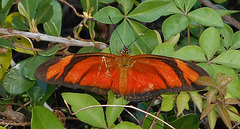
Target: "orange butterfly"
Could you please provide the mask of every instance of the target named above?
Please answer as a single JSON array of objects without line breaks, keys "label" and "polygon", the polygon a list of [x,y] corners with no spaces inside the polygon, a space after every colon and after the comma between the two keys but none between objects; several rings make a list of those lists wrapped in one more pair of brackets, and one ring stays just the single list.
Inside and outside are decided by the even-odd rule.
[{"label": "orange butterfly", "polygon": [[97,53],[79,54],[62,57],[56,57],[42,64],[37,68],[36,73],[37,78],[46,83],[62,85],[72,88],[79,88],[88,90],[99,94],[106,95],[111,88],[117,97],[124,95],[125,100],[134,101],[145,101],[166,92],[188,91],[204,89],[205,87],[200,85],[195,81],[200,77],[205,76],[209,76],[208,73],[198,66],[193,63],[174,58],[155,55],[138,55],[130,56],[129,51],[125,46],[120,54],[116,55],[107,53]]}]

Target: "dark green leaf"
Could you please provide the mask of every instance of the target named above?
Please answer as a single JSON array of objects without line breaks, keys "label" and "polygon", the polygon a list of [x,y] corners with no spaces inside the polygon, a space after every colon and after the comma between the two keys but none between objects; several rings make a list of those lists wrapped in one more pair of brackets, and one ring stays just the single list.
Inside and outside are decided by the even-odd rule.
[{"label": "dark green leaf", "polygon": [[44,107],[38,106],[37,106],[33,108],[32,113],[31,128],[34,129],[64,129],[64,127],[60,121],[58,119],[51,111]]},{"label": "dark green leaf", "polygon": [[137,125],[133,124],[135,123],[126,122],[122,122],[120,123],[113,128],[111,129],[141,129],[141,127]]},{"label": "dark green leaf", "polygon": [[1,12],[7,11],[8,10],[12,7],[14,0],[2,0],[1,3]]},{"label": "dark green leaf", "polygon": [[0,47],[10,48],[11,49],[15,49],[15,48],[10,41],[6,39],[0,38]]},{"label": "dark green leaf", "polygon": [[29,58],[20,62],[10,69],[10,71],[5,75],[3,79],[2,84],[6,91],[11,94],[20,94],[26,91],[32,87],[36,81],[32,81],[26,78],[22,75],[23,69],[24,68],[26,64],[31,58]]},{"label": "dark green leaf", "polygon": [[100,10],[95,14],[93,18],[100,22],[107,24],[115,24],[119,22],[119,21],[123,19],[123,15],[121,14],[120,10],[116,8],[111,6],[106,6],[108,7],[105,7]]},{"label": "dark green leaf", "polygon": [[[91,96],[87,94],[68,93],[67,93],[62,93],[62,95],[63,99],[67,101],[67,103],[71,105],[73,112],[77,112],[80,109],[86,107],[96,105],[100,105],[100,103],[95,99]],[[96,108],[91,108],[78,112],[76,115],[78,118],[79,119],[84,122],[94,126],[96,127],[103,128],[107,128],[107,124],[106,126],[103,110],[103,108],[101,107],[94,107]]]},{"label": "dark green leaf", "polygon": [[56,45],[52,47],[47,49],[47,50],[37,53],[42,56],[50,56],[55,55],[55,54],[58,50],[59,49],[59,45]]},{"label": "dark green leaf", "polygon": [[36,16],[36,18],[35,19],[37,24],[44,23],[48,21],[52,18],[54,12],[53,11],[53,7],[49,2],[45,4],[42,8],[38,9]]},{"label": "dark green leaf", "polygon": [[126,20],[125,20],[116,28],[111,36],[110,41],[110,47],[111,53],[115,54],[119,54],[118,53],[123,47],[123,45],[129,46],[134,40],[134,36],[133,32],[131,28]]},{"label": "dark green leaf", "polygon": [[[107,107],[106,110],[106,115],[108,127],[111,127],[122,112],[124,108],[122,107],[116,107],[112,106],[114,107]],[[108,95],[108,101],[107,105],[125,105],[130,102],[127,101],[123,99],[125,98],[123,97],[116,99],[112,91],[110,91]]]},{"label": "dark green leaf", "polygon": [[165,12],[170,5],[171,2],[161,1],[146,1],[142,3],[137,6],[138,7],[133,10],[133,11],[129,13],[128,17],[131,18],[144,22],[151,22],[156,20],[165,13]]},{"label": "dark green leaf", "polygon": [[177,34],[186,29],[189,23],[189,19],[183,15],[179,14],[174,14],[176,15],[173,15],[166,19],[163,23],[162,29],[165,40],[167,40],[171,38],[173,36]]},{"label": "dark green leaf", "polygon": [[133,1],[131,0],[117,0],[120,5],[121,3],[123,11],[126,16],[131,9],[132,9],[133,5]]},{"label": "dark green leaf", "polygon": [[220,15],[213,10],[213,9],[206,7],[202,7],[204,8],[200,8],[193,11],[188,14],[189,18],[194,21],[202,25],[206,26],[210,26],[223,27],[223,22]]},{"label": "dark green leaf", "polygon": [[18,3],[18,9],[20,13],[24,16],[30,21],[32,21],[32,18],[33,20],[36,12],[36,11],[39,1],[39,0],[34,1],[36,2],[32,2],[32,0],[24,0]]},{"label": "dark green leaf", "polygon": [[[198,129],[200,124],[200,122],[197,115],[193,114],[188,114],[172,122],[169,122],[169,124],[173,126],[177,129]],[[168,129],[169,129],[169,127],[165,127]]]},{"label": "dark green leaf", "polygon": [[20,19],[22,18],[17,16],[12,16],[12,26],[17,29],[22,30],[28,30],[29,28],[25,23],[24,19]]},{"label": "dark green leaf", "polygon": [[[155,122],[155,119],[154,121],[155,117],[154,119],[153,117],[148,115],[144,120],[143,125],[143,129],[149,129],[153,122]],[[164,129],[163,126],[164,128],[164,123],[160,122],[162,121],[156,120],[156,123],[154,125],[153,129]],[[158,117],[158,118],[163,119],[163,116],[160,114]],[[157,113],[154,113],[155,116]]]},{"label": "dark green leaf", "polygon": [[[145,53],[150,54],[155,47],[161,43],[162,43],[162,40],[160,35],[157,31],[151,30],[142,25],[142,24],[132,21],[129,20],[129,22],[131,26],[131,28],[134,34],[135,35],[134,40],[137,40],[134,43],[135,46],[130,46],[130,50],[132,50],[132,52],[136,54],[141,54]],[[126,31],[128,35],[130,35],[129,32],[130,31]],[[137,50],[141,52],[139,53],[137,51]],[[132,42],[133,44],[133,41]]]},{"label": "dark green leaf", "polygon": [[93,53],[100,52],[100,50],[93,46],[89,47],[84,47],[80,49],[77,53],[77,54],[84,53]]},{"label": "dark green leaf", "polygon": [[60,36],[61,32],[62,22],[62,8],[60,4],[57,0],[53,0],[51,3],[51,4],[53,7],[53,9],[54,13],[52,17],[49,21],[44,23],[43,25],[45,32],[49,35],[56,36]]}]

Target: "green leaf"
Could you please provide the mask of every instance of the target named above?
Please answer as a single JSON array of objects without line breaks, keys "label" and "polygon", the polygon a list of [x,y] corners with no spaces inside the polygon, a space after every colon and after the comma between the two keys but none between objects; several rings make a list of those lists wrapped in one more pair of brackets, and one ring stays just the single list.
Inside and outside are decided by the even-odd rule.
[{"label": "green leaf", "polygon": [[178,42],[180,38],[180,33],[178,33],[178,34],[170,38],[170,39],[164,42],[171,44],[173,46],[175,46]]},{"label": "green leaf", "polygon": [[15,28],[21,30],[28,30],[29,28],[26,24],[24,20],[27,18],[23,19],[25,18],[22,19],[22,15],[20,16],[12,16],[12,24],[13,28]]},{"label": "green leaf", "polygon": [[236,49],[240,48],[240,31],[236,31],[238,32],[235,32],[232,38],[231,45],[230,49]]},{"label": "green leaf", "polygon": [[126,122],[122,122],[117,125],[113,128],[111,129],[141,129],[141,127],[137,125],[136,125],[133,123],[125,121]]},{"label": "green leaf", "polygon": [[124,14],[127,15],[132,8],[133,6],[133,1],[131,0],[117,0],[119,4],[121,4]]},{"label": "green leaf", "polygon": [[151,54],[160,55],[165,56],[172,57],[173,53],[174,53],[174,49],[173,46],[168,43],[164,43],[160,44],[155,48]]},{"label": "green leaf", "polygon": [[207,117],[208,117],[208,121],[211,129],[214,129],[216,124],[217,118],[217,114],[215,110],[212,110]]},{"label": "green leaf", "polygon": [[210,62],[220,64],[233,68],[240,69],[240,51],[238,50],[229,50],[227,51],[226,51],[217,56],[217,57]]},{"label": "green leaf", "polygon": [[101,3],[104,3],[105,4],[114,2],[114,0],[98,0],[100,4]]},{"label": "green leaf", "polygon": [[[228,108],[231,109],[226,111],[229,113],[229,114],[232,121],[240,122],[240,116],[238,115],[236,115],[240,113],[238,111],[234,106],[228,105]],[[232,110],[233,112],[231,112]],[[235,113],[233,113],[234,111]],[[236,112],[237,114],[235,114]],[[231,111],[230,112],[230,110],[231,110]]]},{"label": "green leaf", "polygon": [[57,117],[49,110],[47,108],[39,106],[37,106],[33,108],[32,113],[31,128],[34,129],[64,129],[64,127]]},{"label": "green leaf", "polygon": [[22,75],[23,69],[24,68],[26,64],[31,58],[29,58],[20,62],[10,69],[10,71],[5,75],[3,79],[2,84],[6,91],[11,94],[20,94],[26,91],[32,87],[36,81],[33,81],[29,80]]},{"label": "green leaf", "polygon": [[96,20],[103,23],[108,24],[115,24],[119,22],[119,21],[123,19],[123,15],[121,14],[120,10],[116,8],[111,6],[106,6],[108,7],[105,7],[99,10],[99,11],[92,17]]},{"label": "green leaf", "polygon": [[173,36],[177,34],[186,29],[189,23],[189,19],[183,15],[179,14],[174,14],[176,15],[173,15],[169,17],[163,22],[162,29],[165,40],[167,40]]},{"label": "green leaf", "polygon": [[[116,120],[120,115],[122,112],[124,108],[122,107],[116,107],[112,106],[114,107],[107,107],[106,110],[106,115],[108,127],[112,127],[112,126]],[[130,102],[125,100],[124,99],[123,95],[122,97],[117,99],[115,98],[113,93],[112,90],[108,93],[108,101],[107,105],[126,105],[126,104]]]},{"label": "green leaf", "polygon": [[[12,54],[12,50],[7,48],[6,49],[6,52],[2,53],[0,53],[0,84],[2,82],[2,78],[3,78],[7,70],[11,64]],[[5,48],[3,48],[1,49],[5,49]]]},{"label": "green leaf", "polygon": [[202,7],[204,8],[200,8],[193,11],[188,14],[188,17],[192,20],[202,25],[206,26],[210,26],[223,27],[223,22],[220,15],[217,13],[213,9],[206,7]]},{"label": "green leaf", "polygon": [[35,72],[38,66],[42,63],[54,57],[52,56],[35,56],[31,58],[26,64],[23,70],[23,72],[24,76],[30,80],[37,80],[36,75],[35,77]]},{"label": "green leaf", "polygon": [[56,89],[56,86],[54,85],[49,85],[49,86],[45,83],[38,81],[37,84],[39,87],[44,87],[42,85],[46,86],[44,85],[46,85],[47,89],[46,89],[44,94],[43,95],[40,99],[40,101],[36,104],[39,105],[43,105],[53,93]]},{"label": "green leaf", "polygon": [[36,82],[35,85],[29,89],[27,93],[28,93],[29,98],[31,99],[31,102],[34,106],[39,105],[40,107],[39,103],[41,99],[44,95],[45,93],[45,89],[44,89],[41,87],[37,85],[36,86]]},{"label": "green leaf", "polygon": [[[141,109],[145,111],[149,108],[149,107],[148,103],[143,102],[139,102],[141,103],[138,103],[137,108]],[[143,112],[137,111],[136,112],[136,116],[137,120],[140,120],[138,121],[142,120],[145,114]],[[148,112],[150,113],[153,112],[153,108],[151,106]]]},{"label": "green leaf", "polygon": [[220,37],[218,29],[217,29],[213,27],[210,27],[204,31],[201,36],[199,40],[200,40],[199,43],[200,41],[200,46],[203,50],[203,51],[207,57],[208,60],[210,60],[214,55],[218,49],[220,45]]},{"label": "green leaf", "polygon": [[217,107],[218,110],[217,111],[221,118],[225,124],[229,129],[232,129],[232,126],[230,116],[226,109],[221,106],[223,105],[217,105],[218,109]]},{"label": "green leaf", "polygon": [[180,92],[180,93],[177,97],[177,98],[176,102],[178,111],[177,116],[178,116],[182,113],[184,109],[188,110],[189,108],[188,101],[189,103],[190,97],[187,92],[182,92],[184,91]]},{"label": "green leaf", "polygon": [[126,20],[124,20],[114,31],[111,36],[110,41],[110,49],[113,54],[118,54],[118,51],[122,51],[121,50],[123,47],[123,45],[129,46],[132,42],[133,44],[134,39],[134,35],[131,28]]},{"label": "green leaf", "polygon": [[15,48],[9,40],[2,38],[0,38],[0,47],[10,48],[11,49],[15,49]]},{"label": "green leaf", "polygon": [[225,73],[226,75],[227,76],[231,76],[236,78],[234,79],[233,79],[231,83],[229,83],[227,87],[227,91],[232,97],[237,99],[238,98],[240,97],[240,87],[238,77],[234,70],[228,67],[221,65],[211,64],[211,67],[213,71],[213,73],[209,75],[213,75],[215,77],[217,73]]},{"label": "green leaf", "polygon": [[37,2],[32,2],[32,0],[25,0],[18,3],[18,9],[20,13],[24,16],[30,21],[32,21],[33,18],[34,20],[34,18],[38,4],[38,0],[35,1]]},{"label": "green leaf", "polygon": [[[170,122],[168,123],[177,129],[190,129],[188,128],[194,129],[198,129],[200,124],[200,122],[198,116],[195,114],[188,114],[172,122]],[[165,127],[168,129],[169,129],[169,127]]]},{"label": "green leaf", "polygon": [[221,16],[230,15],[231,14],[240,12],[237,10],[229,10],[217,9],[218,10],[214,10]]},{"label": "green leaf", "polygon": [[93,53],[100,52],[100,50],[93,46],[89,46],[91,47],[84,47],[80,49],[77,53],[77,54],[84,53]]},{"label": "green leaf", "polygon": [[14,0],[2,0],[1,3],[1,12],[7,11],[8,10],[12,7]]},{"label": "green leaf", "polygon": [[[150,54],[155,47],[160,43],[162,43],[162,41],[160,35],[157,31],[151,30],[142,25],[142,24],[132,21],[129,20],[130,25],[133,32],[135,36],[134,38],[136,41],[134,43],[135,46],[130,46],[130,50],[132,50],[132,52],[136,54],[141,54],[145,53]],[[140,51],[140,53],[138,53],[136,50]],[[128,33],[129,33],[129,31],[125,31]],[[132,42],[133,44],[133,41]]]},{"label": "green leaf", "polygon": [[175,104],[175,102],[176,94],[172,94],[168,93],[170,94],[163,94],[161,95],[163,98],[161,105],[161,111],[166,111],[167,112],[173,109]]},{"label": "green leaf", "polygon": [[133,11],[129,13],[128,17],[131,18],[144,22],[152,22],[156,20],[165,13],[165,12],[170,5],[171,2],[161,1],[146,1],[142,3],[137,6]]},{"label": "green leaf", "polygon": [[186,0],[184,1],[185,3],[185,12],[189,12],[189,11],[197,1],[198,0]]},{"label": "green leaf", "polygon": [[174,0],[174,4],[183,12],[184,12],[184,0]]},{"label": "green leaf", "polygon": [[[143,123],[143,127],[142,125],[143,129],[149,129],[150,128],[152,123],[155,122],[155,117],[154,119],[153,117],[148,115],[144,120]],[[160,122],[162,121],[156,120],[156,123],[154,125],[153,129],[164,129],[163,126],[164,128],[164,123]],[[158,117],[159,118],[163,120],[163,117],[160,113]],[[156,116],[157,113],[154,113],[152,114]]]},{"label": "green leaf", "polygon": [[186,46],[178,50],[174,53],[174,57],[189,61],[202,62],[206,61],[206,59],[202,49],[198,46],[193,45],[191,46]]},{"label": "green leaf", "polygon": [[[179,45],[178,43],[179,50],[181,48],[189,45],[187,36],[186,39],[185,37]],[[198,39],[194,38],[192,35],[190,38],[190,41],[191,45],[199,45],[199,43]]]},{"label": "green leaf", "polygon": [[229,25],[225,24],[224,23],[224,27],[220,29],[218,30],[220,30],[221,38],[221,43],[224,47],[229,48],[230,44],[231,46],[231,42],[233,35],[233,31],[231,27]]},{"label": "green leaf", "polygon": [[172,14],[183,14],[183,12],[182,12],[178,9],[174,3],[171,3],[168,8],[163,15],[166,16]]},{"label": "green leaf", "polygon": [[202,112],[202,108],[203,104],[202,105],[203,101],[201,97],[198,93],[197,91],[190,91],[188,92],[191,97],[192,100],[199,110],[201,112]]},{"label": "green leaf", "polygon": [[51,4],[53,7],[53,9],[54,13],[52,17],[49,21],[44,23],[43,25],[45,32],[49,35],[56,36],[60,36],[61,32],[62,22],[62,8],[60,4],[57,0],[53,0],[51,3]]},{"label": "green leaf", "polygon": [[58,50],[59,49],[59,45],[54,45],[53,47],[49,48],[46,50],[39,52],[38,53],[39,55],[44,56],[50,56],[55,55],[55,54]]},{"label": "green leaf", "polygon": [[[91,108],[78,112],[76,115],[78,118],[79,119],[84,122],[99,128],[107,128],[105,121],[103,110],[103,108],[99,107],[94,107],[96,108]],[[77,112],[79,109],[90,106],[96,105],[100,105],[100,103],[95,99],[91,96],[87,94],[69,93],[62,93],[62,95],[63,99],[67,101],[67,103],[71,105],[72,107],[73,112]]]},{"label": "green leaf", "polygon": [[53,11],[53,7],[49,2],[47,3],[41,8],[37,10],[36,18],[35,19],[37,24],[44,23],[50,20],[52,17],[54,13]]}]

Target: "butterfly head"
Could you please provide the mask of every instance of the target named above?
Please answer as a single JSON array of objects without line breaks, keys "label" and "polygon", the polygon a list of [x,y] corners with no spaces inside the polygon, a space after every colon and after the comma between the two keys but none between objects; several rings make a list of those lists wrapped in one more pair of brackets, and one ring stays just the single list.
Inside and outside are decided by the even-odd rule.
[{"label": "butterfly head", "polygon": [[130,51],[126,45],[125,44],[120,53],[123,54],[129,54],[130,56]]}]

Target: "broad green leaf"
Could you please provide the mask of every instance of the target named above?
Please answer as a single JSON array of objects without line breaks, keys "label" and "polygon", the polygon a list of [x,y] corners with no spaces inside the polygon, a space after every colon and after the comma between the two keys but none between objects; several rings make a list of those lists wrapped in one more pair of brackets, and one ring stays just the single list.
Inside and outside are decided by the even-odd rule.
[{"label": "broad green leaf", "polygon": [[[188,114],[184,116],[180,118],[179,118],[176,120],[172,122],[170,122],[168,123],[177,129],[191,129],[189,128],[194,129],[198,129],[200,124],[200,122],[198,116],[195,114]],[[166,127],[166,129],[169,129],[169,127]]]},{"label": "broad green leaf", "polygon": [[198,0],[186,0],[184,1],[185,3],[185,12],[189,12],[189,11],[197,1]]},{"label": "broad green leaf", "polygon": [[13,16],[12,19],[12,27],[17,29],[20,30],[29,30],[29,28],[26,24],[24,20],[25,20],[27,19],[23,17],[23,19],[21,18],[22,16],[23,15],[19,16]]},{"label": "broad green leaf", "polygon": [[33,56],[26,64],[23,70],[23,75],[30,80],[37,80],[36,75],[35,77],[35,72],[38,66],[42,63],[54,57],[52,56],[44,56],[38,55],[40,56]]},{"label": "broad green leaf", "polygon": [[[108,127],[111,127],[114,123],[118,117],[119,117],[122,112],[124,108],[122,107],[116,107],[112,106],[114,107],[106,107],[106,113],[107,123]],[[130,102],[127,101],[123,99],[125,98],[123,96],[120,98],[116,99],[112,91],[111,90],[108,94],[108,101],[107,105],[125,105]]]},{"label": "broad green leaf", "polygon": [[[178,43],[178,48],[180,49],[181,48],[189,45],[188,38],[187,37],[183,39],[179,45]],[[193,45],[199,45],[199,43],[198,39],[197,39],[192,36],[190,38],[190,44]]]},{"label": "broad green leaf", "polygon": [[233,68],[240,69],[240,51],[238,50],[229,50],[227,51],[226,51],[217,56],[217,57],[210,62],[220,64]]},{"label": "broad green leaf", "polygon": [[[149,108],[149,104],[144,102],[140,102],[139,104],[138,102],[137,108],[141,109],[145,111]],[[137,111],[136,112],[136,117],[139,121],[142,120],[145,114],[143,112]],[[153,112],[153,108],[151,106],[148,112],[151,113]]]},{"label": "broad green leaf", "polygon": [[217,9],[218,10],[214,10],[221,16],[230,15],[231,14],[240,12],[237,10],[229,10]]},{"label": "broad green leaf", "polygon": [[15,48],[9,40],[2,38],[0,38],[0,47],[10,48],[11,49],[15,49]]},{"label": "broad green leaf", "polygon": [[234,71],[234,70],[228,67],[221,65],[211,64],[212,70],[213,68],[213,73],[209,75],[213,75],[213,77],[215,77],[217,73],[225,73],[227,77],[228,76],[231,76],[236,78],[234,79],[233,79],[231,83],[228,84],[227,89],[228,93],[234,98],[236,98],[236,99],[240,97],[240,87],[238,78],[237,74]]},{"label": "broad green leaf", "polygon": [[0,84],[2,82],[2,78],[3,78],[7,70],[11,64],[12,54],[12,50],[7,48],[0,48],[1,49],[5,49],[6,51],[7,52],[0,53]]},{"label": "broad green leaf", "polygon": [[35,85],[30,88],[27,92],[30,99],[31,99],[31,102],[34,106],[38,106],[36,105],[42,106],[40,105],[39,105],[40,100],[41,100],[42,96],[43,97],[45,93],[45,89],[44,89],[41,87],[37,85],[36,86],[36,82]]},{"label": "broad green leaf", "polygon": [[133,32],[131,28],[126,20],[125,20],[116,28],[111,36],[110,41],[110,49],[113,54],[118,54],[118,51],[122,51],[121,50],[123,47],[123,45],[129,46],[134,40],[134,36]]},{"label": "broad green leaf", "polygon": [[32,43],[27,39],[25,37],[19,36],[13,36],[15,37],[10,37],[9,40],[15,44],[16,49],[13,49],[16,51],[22,53],[29,54],[33,55],[34,54],[33,50],[31,50],[33,47]]},{"label": "broad green leaf", "polygon": [[58,50],[59,49],[59,45],[54,45],[53,47],[49,48],[46,50],[39,52],[38,53],[39,55],[44,56],[50,56],[55,55],[55,54]]},{"label": "broad green leaf", "polygon": [[210,60],[214,55],[218,49],[220,45],[220,37],[219,30],[213,27],[210,27],[204,31],[201,36],[199,40],[200,44],[200,46],[207,57],[208,60]]},{"label": "broad green leaf", "polygon": [[56,89],[56,86],[54,85],[50,85],[48,86],[47,84],[40,81],[37,81],[36,85],[39,87],[43,88],[44,89],[45,87],[45,92],[44,93],[39,100],[40,101],[36,104],[39,105],[43,105],[53,93]]},{"label": "broad green leaf", "polygon": [[133,1],[131,0],[117,0],[119,4],[121,4],[124,14],[127,15],[132,8],[133,6]]},{"label": "broad green leaf", "polygon": [[[164,129],[163,126],[164,128],[164,123],[160,122],[162,121],[157,120],[151,116],[148,115],[144,120],[143,123],[142,127],[144,128],[142,129],[149,129],[153,122],[156,120],[156,122],[153,128],[154,129]],[[158,117],[159,118],[163,120],[163,117],[160,113]],[[156,116],[157,113],[152,114]]]},{"label": "broad green leaf", "polygon": [[182,12],[178,9],[174,3],[171,3],[163,15],[164,16],[166,16],[172,14],[183,14],[183,12]]},{"label": "broad green leaf", "polygon": [[219,29],[220,30],[221,38],[221,43],[224,47],[228,48],[231,44],[231,42],[233,35],[233,31],[231,27],[229,25],[225,24],[224,23],[224,27]]},{"label": "broad green leaf", "polygon": [[23,69],[24,68],[26,64],[31,58],[29,58],[20,62],[10,69],[10,71],[5,75],[3,79],[2,84],[6,91],[11,94],[20,94],[26,91],[32,87],[36,81],[32,81],[26,78],[22,75]]},{"label": "broad green leaf", "polygon": [[228,0],[212,0],[215,2],[219,4],[222,4],[226,2]]},{"label": "broad green leaf", "polygon": [[223,121],[228,128],[231,129],[232,127],[230,116],[226,109],[221,106],[223,105],[217,105],[217,109],[219,109],[217,111]]},{"label": "broad green leaf", "polygon": [[174,4],[183,12],[185,11],[184,8],[184,0],[174,0]]},{"label": "broad green leaf", "polygon": [[203,101],[201,97],[198,93],[197,91],[190,91],[188,92],[191,97],[192,100],[199,110],[201,112],[202,112],[202,108],[203,104],[202,105]]},{"label": "broad green leaf", "polygon": [[[103,108],[101,107],[94,107],[96,108],[91,108],[78,112],[76,115],[78,118],[79,119],[84,122],[99,128],[107,128],[107,124],[106,126],[103,110]],[[96,105],[100,105],[100,103],[95,99],[91,96],[87,94],[69,93],[62,93],[62,95],[63,99],[67,101],[67,103],[71,105],[73,112],[77,112],[79,109],[90,106]]]},{"label": "broad green leaf", "polygon": [[103,23],[108,24],[115,24],[119,22],[119,21],[123,19],[123,15],[121,14],[120,10],[116,8],[111,6],[106,6],[108,7],[105,7],[99,10],[99,11],[92,17],[96,20]]},{"label": "broad green leaf", "polygon": [[189,108],[188,101],[189,103],[190,97],[187,92],[182,92],[184,91],[180,92],[181,93],[177,96],[176,103],[178,111],[177,116],[178,116],[182,113],[184,109],[188,110]]},{"label": "broad green leaf", "polygon": [[0,125],[0,129],[8,129],[6,128],[5,128],[1,126]]},{"label": "broad green leaf", "polygon": [[176,15],[173,15],[169,17],[163,22],[162,29],[165,40],[167,40],[171,38],[173,36],[177,34],[186,29],[189,23],[189,18],[188,18],[183,15],[179,14],[174,14]]},{"label": "broad green leaf", "polygon": [[14,0],[2,0],[1,3],[1,10],[0,11],[3,12],[9,10],[13,4]]},{"label": "broad green leaf", "polygon": [[160,44],[155,48],[151,54],[165,56],[172,57],[173,53],[174,53],[174,49],[173,46],[168,43],[163,43],[161,44]]},{"label": "broad green leaf", "polygon": [[111,129],[143,129],[141,127],[133,123],[125,121],[126,122],[122,122],[117,125],[113,128]]},{"label": "broad green leaf", "polygon": [[210,26],[223,27],[223,22],[220,15],[217,13],[213,9],[206,7],[202,7],[204,8],[200,8],[193,11],[188,14],[188,17],[192,20],[202,25],[206,26]]},{"label": "broad green leaf", "polygon": [[193,45],[191,46],[186,46],[178,50],[174,53],[174,57],[189,61],[202,62],[206,61],[206,59],[202,49],[198,46]]},{"label": "broad green leaf", "polygon": [[[228,107],[231,111],[227,110],[227,111],[229,114],[232,121],[240,122],[240,116],[238,115],[236,115],[240,113],[238,111],[234,106],[228,105]],[[233,112],[231,112],[232,110]],[[234,111],[235,113],[233,113]],[[237,114],[235,114],[236,112]]]},{"label": "broad green leaf", "polygon": [[33,18],[34,20],[34,18],[38,4],[38,2],[39,0],[34,1],[36,2],[32,2],[32,0],[24,0],[18,3],[18,9],[20,13],[24,16],[30,21],[32,21]]},{"label": "broad green leaf", "polygon": [[9,13],[10,9],[10,8],[6,10],[4,10],[4,11],[0,13],[0,20],[1,18],[0,23],[0,27],[4,27],[5,21]]},{"label": "broad green leaf", "polygon": [[175,100],[176,94],[163,94],[161,95],[163,98],[161,105],[161,111],[166,111],[167,112],[171,110],[172,110],[175,104]]},{"label": "broad green leaf", "polygon": [[[130,50],[133,50],[131,51],[136,53],[134,54],[141,54],[145,53],[150,54],[154,48],[162,42],[160,35],[157,31],[151,30],[142,25],[142,24],[132,21],[129,20],[130,25],[132,30],[134,34],[135,35],[134,40],[137,40],[133,43],[137,46],[130,46]],[[141,53],[138,53],[134,50],[139,49],[140,52],[141,50]],[[130,33],[128,32],[127,32],[128,34]]]},{"label": "broad green leaf", "polygon": [[208,121],[211,129],[214,129],[217,121],[217,114],[215,110],[212,110],[207,117],[208,117]]},{"label": "broad green leaf", "polygon": [[114,0],[98,0],[100,4],[101,3],[105,3],[105,4],[114,2]]},{"label": "broad green leaf", "polygon": [[168,43],[172,45],[173,46],[175,46],[178,42],[180,38],[180,33],[172,37],[168,40],[165,41],[165,43]]},{"label": "broad green leaf", "polygon": [[100,52],[100,50],[93,46],[89,47],[84,47],[80,49],[77,53],[77,54],[84,53],[93,53]]},{"label": "broad green leaf", "polygon": [[165,13],[165,12],[170,5],[171,2],[161,1],[146,1],[144,2],[143,2],[136,7],[133,11],[129,13],[128,17],[131,18],[144,22],[152,22],[156,20]]},{"label": "broad green leaf", "polygon": [[33,108],[32,113],[31,128],[34,129],[64,129],[64,127],[57,117],[49,110],[46,108],[41,106],[37,106]]},{"label": "broad green leaf", "polygon": [[60,4],[57,0],[53,0],[51,3],[51,4],[53,7],[53,9],[54,13],[52,17],[49,21],[44,23],[43,25],[45,32],[49,35],[56,36],[60,36],[61,32],[62,22],[62,8]]},{"label": "broad green leaf", "polygon": [[230,49],[239,49],[240,47],[240,31],[236,31],[238,32],[235,32],[232,38],[231,45]]},{"label": "broad green leaf", "polygon": [[44,23],[50,20],[52,17],[54,13],[53,7],[49,2],[47,3],[41,8],[37,10],[36,18],[35,19],[37,24]]}]

